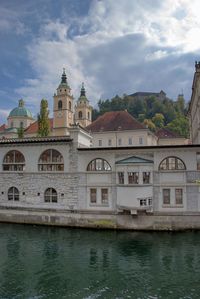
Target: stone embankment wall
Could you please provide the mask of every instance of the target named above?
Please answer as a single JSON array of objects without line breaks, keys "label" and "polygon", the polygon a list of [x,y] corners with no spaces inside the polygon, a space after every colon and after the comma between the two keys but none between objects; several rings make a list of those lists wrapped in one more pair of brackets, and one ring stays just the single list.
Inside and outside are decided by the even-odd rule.
[{"label": "stone embankment wall", "polygon": [[37,209],[32,209],[0,208],[0,222],[1,222],[31,224],[57,226],[72,227],[78,227],[102,229],[113,229],[136,230],[160,230],[167,231],[193,229],[200,229],[200,213],[174,214],[163,214],[159,213],[155,214],[134,215],[128,215],[109,213],[98,213],[83,211],[80,213],[76,211],[69,211]]}]

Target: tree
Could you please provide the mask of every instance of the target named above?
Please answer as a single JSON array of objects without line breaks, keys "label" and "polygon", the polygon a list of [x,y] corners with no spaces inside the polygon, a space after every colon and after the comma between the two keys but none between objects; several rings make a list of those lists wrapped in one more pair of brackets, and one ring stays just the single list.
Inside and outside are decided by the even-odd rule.
[{"label": "tree", "polygon": [[25,128],[22,127],[18,128],[17,132],[18,134],[18,138],[24,138],[24,129]]},{"label": "tree", "polygon": [[143,121],[144,123],[145,118],[145,114],[139,114],[138,119],[138,121],[142,123]]},{"label": "tree", "polygon": [[48,116],[49,114],[48,105],[48,101],[46,99],[42,99],[40,105],[40,114],[38,114],[38,136],[43,137],[48,136],[50,131],[49,124],[49,120]]},{"label": "tree", "polygon": [[167,129],[168,128],[172,131],[179,134],[179,135],[183,137],[188,138],[189,134],[189,122],[187,118],[185,116],[179,115],[179,116],[167,125]]},{"label": "tree", "polygon": [[183,94],[179,94],[181,95],[178,95],[177,101],[175,103],[175,107],[177,111],[179,114],[183,114],[184,116],[185,110],[185,100]]},{"label": "tree", "polygon": [[156,113],[152,119],[153,123],[155,124],[156,128],[160,128],[164,127],[164,122],[165,118],[162,113]]},{"label": "tree", "polygon": [[153,123],[151,119],[145,119],[143,123],[145,126],[146,124],[146,128],[147,126],[151,131],[155,131],[156,128],[154,123]]}]

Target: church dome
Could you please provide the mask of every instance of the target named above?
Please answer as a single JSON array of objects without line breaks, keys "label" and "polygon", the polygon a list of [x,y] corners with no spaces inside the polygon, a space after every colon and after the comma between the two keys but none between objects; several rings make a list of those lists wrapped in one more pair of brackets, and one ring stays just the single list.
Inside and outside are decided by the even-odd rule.
[{"label": "church dome", "polygon": [[26,117],[33,118],[32,115],[32,114],[29,109],[25,108],[24,106],[24,102],[21,98],[21,100],[19,100],[19,104],[18,107],[15,108],[10,112],[9,117]]}]

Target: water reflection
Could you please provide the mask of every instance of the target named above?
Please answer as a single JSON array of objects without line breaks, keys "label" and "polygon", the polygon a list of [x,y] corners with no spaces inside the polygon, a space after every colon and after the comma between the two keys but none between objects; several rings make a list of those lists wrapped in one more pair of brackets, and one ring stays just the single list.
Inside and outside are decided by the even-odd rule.
[{"label": "water reflection", "polygon": [[26,226],[1,224],[0,229],[0,297],[4,299],[17,298],[49,298],[112,299],[139,298],[143,299],[162,298],[199,298],[200,290],[199,278],[200,274],[200,232],[170,233],[149,233],[129,232],[99,231]]},{"label": "water reflection", "polygon": [[20,241],[14,236],[8,236],[8,238],[6,246],[7,251],[7,256],[4,256],[4,262],[1,267],[1,292],[3,295],[6,294],[7,298],[12,298],[14,292],[15,296],[16,295],[24,293],[25,289],[25,267],[24,263],[23,258],[20,257]]}]

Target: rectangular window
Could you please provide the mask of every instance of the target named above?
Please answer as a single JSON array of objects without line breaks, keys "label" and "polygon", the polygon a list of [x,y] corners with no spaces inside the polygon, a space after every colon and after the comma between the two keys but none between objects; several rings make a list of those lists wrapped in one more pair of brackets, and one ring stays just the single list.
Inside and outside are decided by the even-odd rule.
[{"label": "rectangular window", "polygon": [[146,206],[147,204],[147,200],[145,199],[140,199],[140,206]]},{"label": "rectangular window", "polygon": [[170,189],[163,189],[163,204],[170,204]]},{"label": "rectangular window", "polygon": [[124,184],[124,172],[118,172],[118,178],[119,184]]},{"label": "rectangular window", "polygon": [[137,172],[128,172],[128,183],[131,184],[138,184],[139,182],[139,173]]},{"label": "rectangular window", "polygon": [[118,140],[118,145],[120,145],[121,147],[122,141],[120,137]]},{"label": "rectangular window", "polygon": [[183,189],[175,189],[175,203],[178,205],[182,205],[183,203]]},{"label": "rectangular window", "polygon": [[143,172],[143,184],[149,184],[150,182],[150,172]]},{"label": "rectangular window", "polygon": [[91,190],[90,188],[90,203],[94,203],[93,204],[97,202],[97,189],[96,188],[92,188]]},{"label": "rectangular window", "polygon": [[107,188],[103,188],[102,190],[101,188],[101,203],[104,204],[108,204],[108,189]]},{"label": "rectangular window", "polygon": [[112,140],[110,138],[108,141],[108,146],[111,146],[112,144]]},{"label": "rectangular window", "polygon": [[102,140],[99,140],[99,146],[102,146]]},{"label": "rectangular window", "polygon": [[131,145],[132,145],[132,138],[129,138],[128,140],[128,144]]},{"label": "rectangular window", "polygon": [[141,137],[139,137],[139,144],[143,144],[143,138]]},{"label": "rectangular window", "polygon": [[148,201],[148,205],[151,206],[152,206],[152,198],[149,198]]}]

